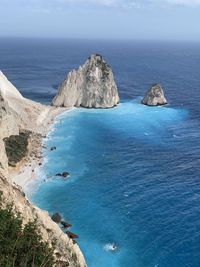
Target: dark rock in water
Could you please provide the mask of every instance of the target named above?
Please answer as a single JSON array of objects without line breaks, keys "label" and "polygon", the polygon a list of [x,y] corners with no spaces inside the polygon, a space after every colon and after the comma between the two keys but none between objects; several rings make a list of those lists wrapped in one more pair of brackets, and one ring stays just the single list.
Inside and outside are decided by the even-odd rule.
[{"label": "dark rock in water", "polygon": [[115,106],[119,103],[119,98],[118,91],[113,75],[112,69],[103,58],[100,54],[93,54],[87,60],[84,65],[80,66],[78,70],[72,70],[65,79],[60,86],[57,94],[53,100],[52,105],[59,107],[70,107],[77,106],[75,107],[96,108],[111,108]]},{"label": "dark rock in water", "polygon": [[72,227],[72,225],[64,221],[62,221],[60,222],[63,227],[63,228],[67,228]]},{"label": "dark rock in water", "polygon": [[62,175],[62,177],[66,178],[67,177],[70,175],[68,172],[63,172]]},{"label": "dark rock in water", "polygon": [[164,92],[161,86],[162,85],[156,84],[149,89],[144,98],[142,101],[142,104],[150,106],[156,106],[163,105],[167,104],[167,101],[164,95]]},{"label": "dark rock in water", "polygon": [[51,147],[50,149],[51,151],[56,150],[56,149],[55,145],[54,147]]},{"label": "dark rock in water", "polygon": [[57,173],[56,176],[67,178],[67,177],[71,175],[67,172],[62,172],[64,173]]},{"label": "dark rock in water", "polygon": [[67,234],[69,238],[74,239],[75,238],[79,238],[79,236],[69,231],[67,231],[66,234]]},{"label": "dark rock in water", "polygon": [[54,222],[59,223],[60,223],[60,222],[62,218],[60,214],[58,213],[54,213],[56,214],[53,214],[51,218]]}]

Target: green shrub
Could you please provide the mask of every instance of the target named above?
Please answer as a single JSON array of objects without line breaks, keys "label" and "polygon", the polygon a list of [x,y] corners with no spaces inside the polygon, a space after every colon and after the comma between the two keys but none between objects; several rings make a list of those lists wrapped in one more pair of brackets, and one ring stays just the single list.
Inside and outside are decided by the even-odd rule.
[{"label": "green shrub", "polygon": [[22,223],[22,219],[20,214],[14,214],[12,206],[7,206],[6,208],[2,208],[1,201],[0,199],[0,266],[3,267],[52,267],[54,263],[53,258],[53,251],[49,247],[47,243],[43,242],[41,236],[37,230],[36,221],[27,223],[23,228]]},{"label": "green shrub", "polygon": [[9,166],[15,167],[17,163],[21,161],[23,158],[27,156],[28,150],[28,141],[30,136],[30,132],[26,131],[22,131],[19,135],[13,135],[4,139],[5,146],[6,152],[8,159]]}]

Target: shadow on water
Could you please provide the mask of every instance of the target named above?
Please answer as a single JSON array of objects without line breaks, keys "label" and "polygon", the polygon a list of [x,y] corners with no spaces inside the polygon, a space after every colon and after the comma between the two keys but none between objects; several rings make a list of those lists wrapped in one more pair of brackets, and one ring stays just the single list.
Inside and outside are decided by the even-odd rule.
[{"label": "shadow on water", "polygon": [[[44,176],[51,177],[57,173],[66,170],[71,173],[71,177],[68,181],[51,178],[45,183],[39,183],[38,188],[32,198],[35,203],[51,212],[59,211],[66,219],[73,223],[73,230],[81,236],[79,243],[86,257],[89,267],[155,266],[157,263],[161,266],[177,266],[178,261],[183,267],[186,259],[182,252],[183,250],[192,255],[198,255],[198,235],[196,239],[190,236],[194,230],[194,225],[199,228],[200,224],[199,216],[191,223],[190,217],[194,218],[198,214],[190,206],[194,202],[199,203],[200,198],[196,198],[193,191],[194,165],[187,154],[188,149],[185,137],[191,134],[192,130],[187,128],[189,116],[187,110],[168,107],[159,107],[151,108],[140,104],[140,99],[132,102],[126,100],[116,108],[108,110],[93,110],[79,109],[60,115],[45,142],[48,147],[57,146],[56,150],[52,152],[45,152],[46,161],[43,167]],[[185,164],[192,165],[185,170]],[[184,243],[187,237],[188,246]],[[187,186],[192,183],[192,187]],[[200,193],[200,189],[196,191]]]}]

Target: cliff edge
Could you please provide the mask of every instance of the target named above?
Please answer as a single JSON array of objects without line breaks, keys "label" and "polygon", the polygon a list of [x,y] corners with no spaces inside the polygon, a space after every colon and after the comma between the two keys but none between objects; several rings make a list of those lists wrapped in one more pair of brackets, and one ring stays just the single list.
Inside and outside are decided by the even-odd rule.
[{"label": "cliff edge", "polygon": [[10,83],[2,72],[0,72],[0,191],[2,194],[2,199],[5,206],[12,203],[14,211],[17,213],[21,213],[24,223],[36,220],[38,229],[41,234],[44,241],[48,242],[53,249],[56,262],[55,266],[86,267],[84,256],[76,243],[64,233],[56,223],[52,221],[48,213],[36,207],[29,202],[21,188],[12,181],[9,174],[8,160],[3,139],[11,136],[17,136],[23,130],[43,134],[52,121],[52,117],[62,111],[53,107],[49,107],[24,98],[14,86]]}]

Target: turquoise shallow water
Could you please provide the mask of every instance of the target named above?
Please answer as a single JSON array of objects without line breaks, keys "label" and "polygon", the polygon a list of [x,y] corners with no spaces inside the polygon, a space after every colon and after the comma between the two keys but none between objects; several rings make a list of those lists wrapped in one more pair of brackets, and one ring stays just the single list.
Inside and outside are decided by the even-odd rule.
[{"label": "turquoise shallow water", "polygon": [[[54,146],[58,148],[54,151],[45,150],[45,163],[41,170],[42,178],[38,180],[38,188],[32,196],[33,202],[52,213],[58,211],[65,219],[73,224],[72,231],[80,235],[79,243],[85,255],[89,267],[161,266],[197,266],[199,259],[199,236],[193,233],[200,225],[200,221],[197,208],[200,200],[199,196],[200,190],[195,185],[195,174],[192,160],[184,143],[191,133],[189,129],[188,110],[169,107],[158,107],[154,108],[141,105],[139,99],[135,101],[125,101],[115,108],[108,110],[98,110],[78,109],[65,113],[58,117],[45,143],[48,147]],[[55,174],[63,171],[69,171],[71,175],[69,180],[56,178]],[[108,250],[113,243],[119,249],[115,252]],[[195,256],[189,260],[188,255]],[[47,177],[46,183],[42,180]],[[192,261],[192,265],[188,263]]]}]

